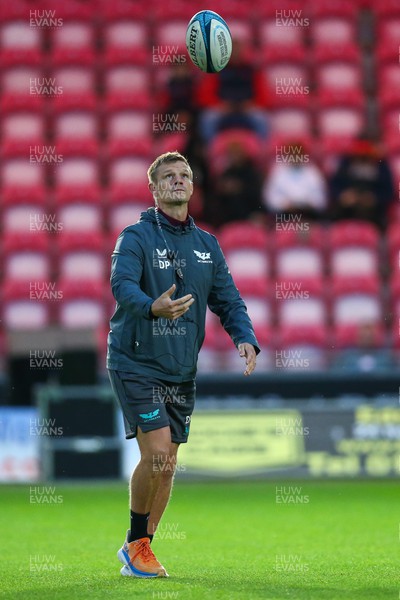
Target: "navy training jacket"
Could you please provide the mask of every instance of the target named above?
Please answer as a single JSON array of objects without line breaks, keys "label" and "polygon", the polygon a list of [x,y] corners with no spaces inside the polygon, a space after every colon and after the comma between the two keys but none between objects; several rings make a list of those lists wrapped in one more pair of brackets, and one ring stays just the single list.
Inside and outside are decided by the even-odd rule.
[{"label": "navy training jacket", "polygon": [[[110,331],[108,337],[107,368],[165,380],[177,383],[194,379],[196,374],[198,354],[205,336],[205,321],[207,305],[220,319],[221,323],[236,345],[245,342],[252,344],[258,354],[260,350],[246,307],[235,285],[218,242],[215,236],[197,227],[190,216],[188,225],[173,226],[159,213],[159,220],[172,257],[168,258],[165,242],[157,224],[154,207],[142,213],[138,222],[124,229],[119,236],[112,257],[111,286],[116,302],[115,311],[110,321]],[[172,299],[191,293],[195,301],[183,316],[174,320],[159,318],[152,319],[149,315],[150,308],[155,299],[168,289],[174,282],[177,286]],[[183,272],[183,281],[175,274],[178,267]]]}]

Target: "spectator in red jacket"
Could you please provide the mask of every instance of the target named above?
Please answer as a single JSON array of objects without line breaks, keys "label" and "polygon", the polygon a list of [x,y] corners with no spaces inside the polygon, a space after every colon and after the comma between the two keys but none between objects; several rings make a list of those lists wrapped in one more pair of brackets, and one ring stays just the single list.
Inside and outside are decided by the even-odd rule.
[{"label": "spectator in red jacket", "polygon": [[356,140],[350,153],[342,158],[336,171],[331,179],[331,191],[333,203],[332,210],[332,219],[358,219],[370,221],[379,226],[385,226],[389,204],[394,200],[394,190],[391,172],[388,162],[380,153],[376,145],[365,137]]},{"label": "spectator in red jacket", "polygon": [[268,97],[265,82],[261,74],[254,65],[251,49],[244,45],[240,40],[236,40],[234,44],[231,58],[227,66],[219,73],[205,76],[199,85],[197,98],[198,104],[203,109],[199,124],[201,133],[207,143],[220,131],[230,128],[246,128],[256,132],[260,137],[265,138],[268,132],[268,121],[267,117]]}]

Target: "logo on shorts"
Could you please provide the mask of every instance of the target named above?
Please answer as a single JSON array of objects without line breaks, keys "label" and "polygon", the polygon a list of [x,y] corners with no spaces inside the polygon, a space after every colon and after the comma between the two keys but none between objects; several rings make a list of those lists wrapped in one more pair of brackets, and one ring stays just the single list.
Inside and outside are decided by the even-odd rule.
[{"label": "logo on shorts", "polygon": [[184,434],[187,435],[189,434],[190,424],[191,420],[191,416],[186,416],[185,419],[185,423]]},{"label": "logo on shorts", "polygon": [[157,410],[148,413],[144,413],[138,415],[146,421],[150,421],[160,418],[159,411],[160,413],[160,409],[155,409]]}]

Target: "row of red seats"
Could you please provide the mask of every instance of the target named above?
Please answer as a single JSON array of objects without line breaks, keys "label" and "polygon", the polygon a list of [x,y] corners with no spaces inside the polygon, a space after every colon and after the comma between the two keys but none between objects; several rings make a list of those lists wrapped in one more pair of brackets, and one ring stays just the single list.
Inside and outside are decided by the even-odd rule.
[{"label": "row of red seats", "polygon": [[[274,224],[268,229],[246,222],[235,222],[224,225],[218,232],[218,238],[225,253],[229,254],[239,270],[241,260],[250,262],[251,252],[263,258],[262,268],[255,267],[267,275],[270,271],[268,264],[272,259],[276,261],[278,255],[285,251],[295,265],[294,272],[301,267],[300,262],[305,264],[303,274],[320,275],[323,271],[322,267],[326,254],[332,257],[332,252],[349,252],[341,261],[350,273],[354,262],[363,273],[363,260],[368,273],[375,271],[380,263],[381,246],[386,246],[390,260],[394,260],[400,247],[400,230],[397,223],[390,224],[383,240],[375,226],[366,222],[344,221],[325,226],[317,223],[311,223],[297,215],[276,215]],[[69,202],[54,212],[44,212],[42,207],[37,206],[38,212],[24,212],[25,219],[23,228],[9,231],[4,227],[1,247],[8,252],[16,251],[19,247],[47,252],[52,245],[64,247],[79,247],[83,249],[100,249],[108,235],[97,226],[102,219],[101,206]],[[58,211],[64,210],[78,211],[71,218],[70,225],[62,220],[63,213]],[[85,212],[90,205],[93,210],[93,216],[84,222]],[[200,227],[212,232],[212,228],[205,224],[198,223]],[[130,219],[125,226],[132,224],[134,220]],[[8,215],[4,209],[2,217]],[[243,275],[250,271],[243,269]],[[28,205],[30,211],[35,207]],[[243,260],[239,253],[243,251]]]},{"label": "row of red seats", "polygon": [[[359,293],[345,294],[332,297],[328,303],[318,296],[281,300],[277,301],[275,307],[264,298],[254,296],[238,281],[239,289],[245,301],[261,344],[267,344],[275,331],[279,331],[282,339],[287,341],[289,337],[294,342],[329,347],[329,343],[341,346],[359,345],[361,336],[368,333],[370,345],[378,346],[390,343],[399,348],[400,303],[398,297],[385,312],[382,304],[377,296]],[[60,281],[37,280],[18,285],[10,282],[2,289],[2,322],[6,330],[40,329],[53,323],[76,329],[105,327],[113,311],[114,304],[109,287],[98,282],[92,284],[65,279]],[[209,314],[206,329],[206,345],[220,349],[223,344],[220,327],[213,315]],[[334,335],[333,339],[328,334],[331,330]]]},{"label": "row of red seats", "polygon": [[[133,0],[116,0],[111,3],[107,0],[90,0],[84,3],[74,0],[58,5],[55,10],[53,0],[38,0],[33,4],[27,0],[14,0],[14,3],[3,3],[0,12],[0,21],[13,20],[17,18],[24,18],[31,10],[39,12],[31,14],[33,19],[39,18],[42,11],[55,11],[55,16],[64,20],[73,19],[78,19],[87,21],[106,22],[123,18],[130,18],[147,20],[151,21],[175,18],[189,18],[196,12],[205,8],[199,0],[195,0],[189,4],[183,0],[173,0],[166,5],[156,0],[144,4]],[[367,8],[373,11],[379,18],[399,15],[399,6],[397,0],[382,0],[377,4],[371,0],[356,0],[350,3],[345,0],[304,0],[295,4],[290,0],[271,0],[267,3],[255,4],[249,1],[229,0],[214,0],[212,9],[227,17],[256,19],[273,17],[287,11],[301,10],[309,18],[338,16],[350,19],[355,17],[360,8]]]},{"label": "row of red seats", "polygon": [[[167,54],[173,49],[185,47],[186,21],[181,19],[168,22],[163,21],[152,27],[141,21],[121,21],[108,24],[101,31],[91,24],[77,21],[68,22],[50,31],[49,41],[46,30],[32,27],[26,19],[3,24],[0,30],[0,45],[2,49],[1,66],[5,67],[19,64],[36,65],[47,63],[57,66],[68,64],[93,66],[98,58],[104,67],[126,62],[145,65],[151,63],[155,48],[163,47],[163,52]],[[360,61],[360,51],[357,42],[356,22],[338,18],[309,19],[301,15],[301,8],[298,17],[275,17],[269,20],[258,21],[256,26],[247,20],[230,20],[229,25],[234,40],[240,40],[255,50],[259,46],[258,51],[254,53],[254,59],[257,63],[287,59],[296,62],[309,59],[312,63],[341,58],[346,61]],[[385,48],[392,44],[396,33],[396,25],[399,21],[390,19],[380,22],[378,28],[378,38],[379,58],[385,59]],[[312,53],[306,53],[308,37],[314,47]],[[299,20],[299,26],[285,26],[285,22]],[[306,26],[301,26],[302,20]],[[161,64],[160,60],[154,64]]]}]

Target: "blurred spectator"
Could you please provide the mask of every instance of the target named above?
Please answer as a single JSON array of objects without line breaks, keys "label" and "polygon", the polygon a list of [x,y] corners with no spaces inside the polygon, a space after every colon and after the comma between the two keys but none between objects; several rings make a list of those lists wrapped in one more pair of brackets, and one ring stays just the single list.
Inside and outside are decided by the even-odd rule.
[{"label": "blurred spectator", "polygon": [[186,63],[181,62],[176,64],[170,68],[170,72],[165,84],[164,88],[160,94],[158,101],[160,106],[164,109],[166,113],[176,113],[180,111],[189,111],[194,114],[198,110],[196,89],[197,85],[193,69]]},{"label": "blurred spectator", "polygon": [[226,166],[220,174],[215,176],[214,191],[211,195],[205,198],[204,219],[209,223],[216,227],[231,221],[251,219],[256,220],[262,220],[264,213],[261,203],[261,195],[262,177],[260,172],[253,161],[246,152],[243,145],[238,142],[232,142],[227,149]]},{"label": "blurred spectator", "polygon": [[199,123],[201,134],[207,143],[219,132],[229,128],[245,128],[254,131],[263,138],[267,137],[268,125],[266,110],[268,99],[262,74],[255,68],[251,50],[244,45],[240,40],[235,40],[230,61],[226,67],[219,73],[205,76],[199,85],[198,94],[198,101],[200,108],[204,108]]},{"label": "blurred spectator", "polygon": [[394,198],[394,190],[392,178],[388,161],[381,156],[376,146],[369,139],[361,138],[356,140],[350,153],[341,159],[337,170],[331,178],[332,210],[332,216],[333,220],[346,219],[354,219],[370,221],[381,227],[385,226],[388,207]]},{"label": "blurred spectator", "polygon": [[198,123],[197,89],[197,71],[187,62],[177,64],[171,67],[163,88],[158,95],[158,104],[164,114],[158,137],[160,144],[159,153],[174,150],[181,152],[189,161],[193,171],[195,186],[195,191],[192,198],[191,214],[197,218],[201,218],[203,206],[203,196],[209,192],[209,173],[208,164],[205,155],[204,142],[199,133]]},{"label": "blurred spectator", "polygon": [[317,166],[310,162],[310,156],[306,151],[304,144],[300,142],[294,141],[284,145],[285,153],[276,157],[277,161],[266,178],[263,189],[263,198],[264,204],[270,213],[300,213],[304,216],[314,218],[323,214],[328,206],[326,183],[324,176]]},{"label": "blurred spectator", "polygon": [[345,349],[338,352],[332,364],[334,368],[348,371],[367,372],[372,371],[393,369],[395,366],[394,357],[389,349],[382,347],[382,340],[377,339],[376,330],[374,324],[364,323],[359,326],[358,331],[358,337],[355,347]]}]

